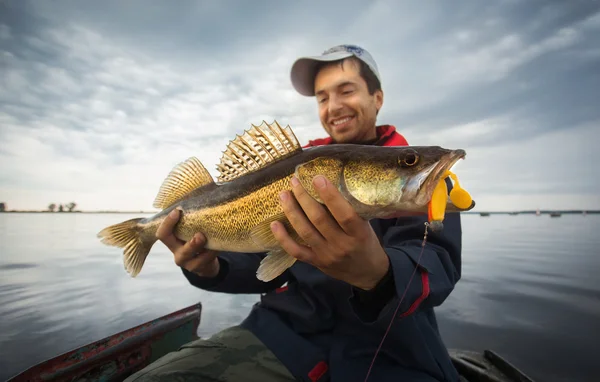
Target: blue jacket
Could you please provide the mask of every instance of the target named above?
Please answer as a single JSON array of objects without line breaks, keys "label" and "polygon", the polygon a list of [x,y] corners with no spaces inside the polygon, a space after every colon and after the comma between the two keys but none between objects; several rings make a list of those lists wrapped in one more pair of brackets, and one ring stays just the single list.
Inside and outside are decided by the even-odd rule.
[{"label": "blue jacket", "polygon": [[370,222],[390,259],[390,271],[373,291],[364,291],[329,276],[309,264],[297,262],[282,275],[268,283],[256,279],[256,271],[264,254],[219,253],[221,271],[217,277],[210,279],[182,270],[192,285],[208,291],[238,294],[261,294],[261,298],[241,325],[255,334],[278,358],[299,381],[364,381],[371,362],[402,296],[422,250],[419,265],[371,371],[369,381],[458,381],[459,377],[440,335],[433,309],[445,300],[453,289],[461,274],[461,223],[459,213],[446,214],[443,231],[439,233],[429,231],[426,246],[422,247],[426,216],[389,219],[375,219]]}]

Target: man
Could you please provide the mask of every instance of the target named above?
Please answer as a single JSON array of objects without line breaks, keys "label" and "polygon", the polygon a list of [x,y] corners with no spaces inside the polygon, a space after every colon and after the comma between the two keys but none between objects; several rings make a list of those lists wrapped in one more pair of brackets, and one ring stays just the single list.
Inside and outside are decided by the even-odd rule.
[{"label": "man", "polygon": [[[370,381],[455,381],[459,379],[439,334],[433,309],[445,300],[460,277],[461,261],[461,227],[459,214],[447,214],[443,233],[429,233],[426,247],[422,247],[426,216],[366,221],[359,218],[351,207],[325,178],[318,176],[313,179],[327,208],[309,198],[302,186],[291,182],[292,191],[281,194],[282,207],[291,224],[310,246],[303,246],[292,240],[281,223],[271,225],[274,235],[285,250],[300,261],[268,284],[256,279],[256,271],[263,254],[216,253],[203,248],[204,238],[201,233],[185,244],[173,235],[172,230],[178,219],[178,211],[159,228],[157,236],[173,253],[175,261],[191,284],[208,291],[228,293],[255,293],[263,295],[249,315],[240,325],[225,330],[206,340],[195,341],[164,357],[133,376],[129,380],[267,381],[364,381],[376,352],[377,356],[370,372]],[[376,117],[383,104],[383,94],[377,65],[368,52],[356,46],[343,45],[332,48],[320,56],[301,58],[294,63],[291,72],[293,86],[300,94],[316,97],[320,120],[329,137],[309,142],[308,146],[342,143],[355,143],[388,146],[409,144],[391,125],[376,125]],[[401,300],[398,313],[378,354],[377,350]]]}]

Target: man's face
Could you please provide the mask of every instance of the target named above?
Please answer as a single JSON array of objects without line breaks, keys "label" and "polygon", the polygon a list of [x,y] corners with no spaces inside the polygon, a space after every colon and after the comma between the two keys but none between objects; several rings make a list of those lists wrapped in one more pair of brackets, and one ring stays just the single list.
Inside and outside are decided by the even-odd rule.
[{"label": "man's face", "polygon": [[358,63],[353,60],[345,60],[342,67],[339,63],[326,66],[320,70],[315,79],[315,93],[318,104],[319,116],[323,127],[336,143],[357,143],[376,138],[376,116],[383,103],[383,93],[379,90],[372,95],[369,94],[366,82],[360,75],[360,68]]}]

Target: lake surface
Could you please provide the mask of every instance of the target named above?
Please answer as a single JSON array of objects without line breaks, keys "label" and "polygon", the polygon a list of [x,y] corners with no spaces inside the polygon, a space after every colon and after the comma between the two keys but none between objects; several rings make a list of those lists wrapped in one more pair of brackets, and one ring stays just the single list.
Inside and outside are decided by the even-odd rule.
[{"label": "lake surface", "polygon": [[[463,277],[450,297],[438,311],[441,330],[447,346],[474,350],[493,349],[538,381],[598,381],[600,366],[596,356],[600,351],[600,215],[564,215],[559,218],[529,215],[480,217],[466,214],[463,218]],[[174,264],[170,253],[162,243],[156,244],[140,275],[133,280],[124,272],[120,250],[102,245],[94,235],[105,226],[141,215],[113,214],[12,214],[0,214],[0,381],[42,360],[198,302],[203,302],[203,314],[198,334],[204,337],[241,321],[259,297],[242,295],[232,296],[202,291],[190,286]]]}]

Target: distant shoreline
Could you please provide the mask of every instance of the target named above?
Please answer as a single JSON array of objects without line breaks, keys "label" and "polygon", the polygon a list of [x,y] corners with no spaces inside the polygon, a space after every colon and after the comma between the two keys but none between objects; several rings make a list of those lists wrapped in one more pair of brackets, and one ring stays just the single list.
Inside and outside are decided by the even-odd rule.
[{"label": "distant shoreline", "polygon": [[154,214],[160,211],[70,211],[72,212],[66,211],[60,212],[28,210],[11,210],[7,211],[0,211],[0,213],[35,213],[54,214],[58,214],[65,215],[78,213],[81,214]]},{"label": "distant shoreline", "polygon": [[[160,211],[82,211],[78,210],[70,212],[66,211],[60,212],[28,210],[11,210],[7,211],[0,211],[0,213],[33,213],[56,214],[72,214],[76,213],[85,214],[154,214]],[[522,211],[472,211],[462,212],[462,214],[468,214],[477,215],[481,214],[500,215],[534,215],[538,213],[536,210],[524,210]],[[543,215],[560,213],[558,214],[575,214],[580,215],[585,213],[588,214],[600,214],[600,210],[539,210],[539,214]]]},{"label": "distant shoreline", "polygon": [[[477,215],[481,214],[500,215],[536,215],[538,212],[535,210],[525,210],[523,211],[472,211],[462,212],[462,214],[472,214]],[[584,213],[589,214],[600,214],[600,210],[539,210],[539,214],[543,215],[548,214],[557,214],[555,213],[564,214],[574,214],[579,215]]]}]

